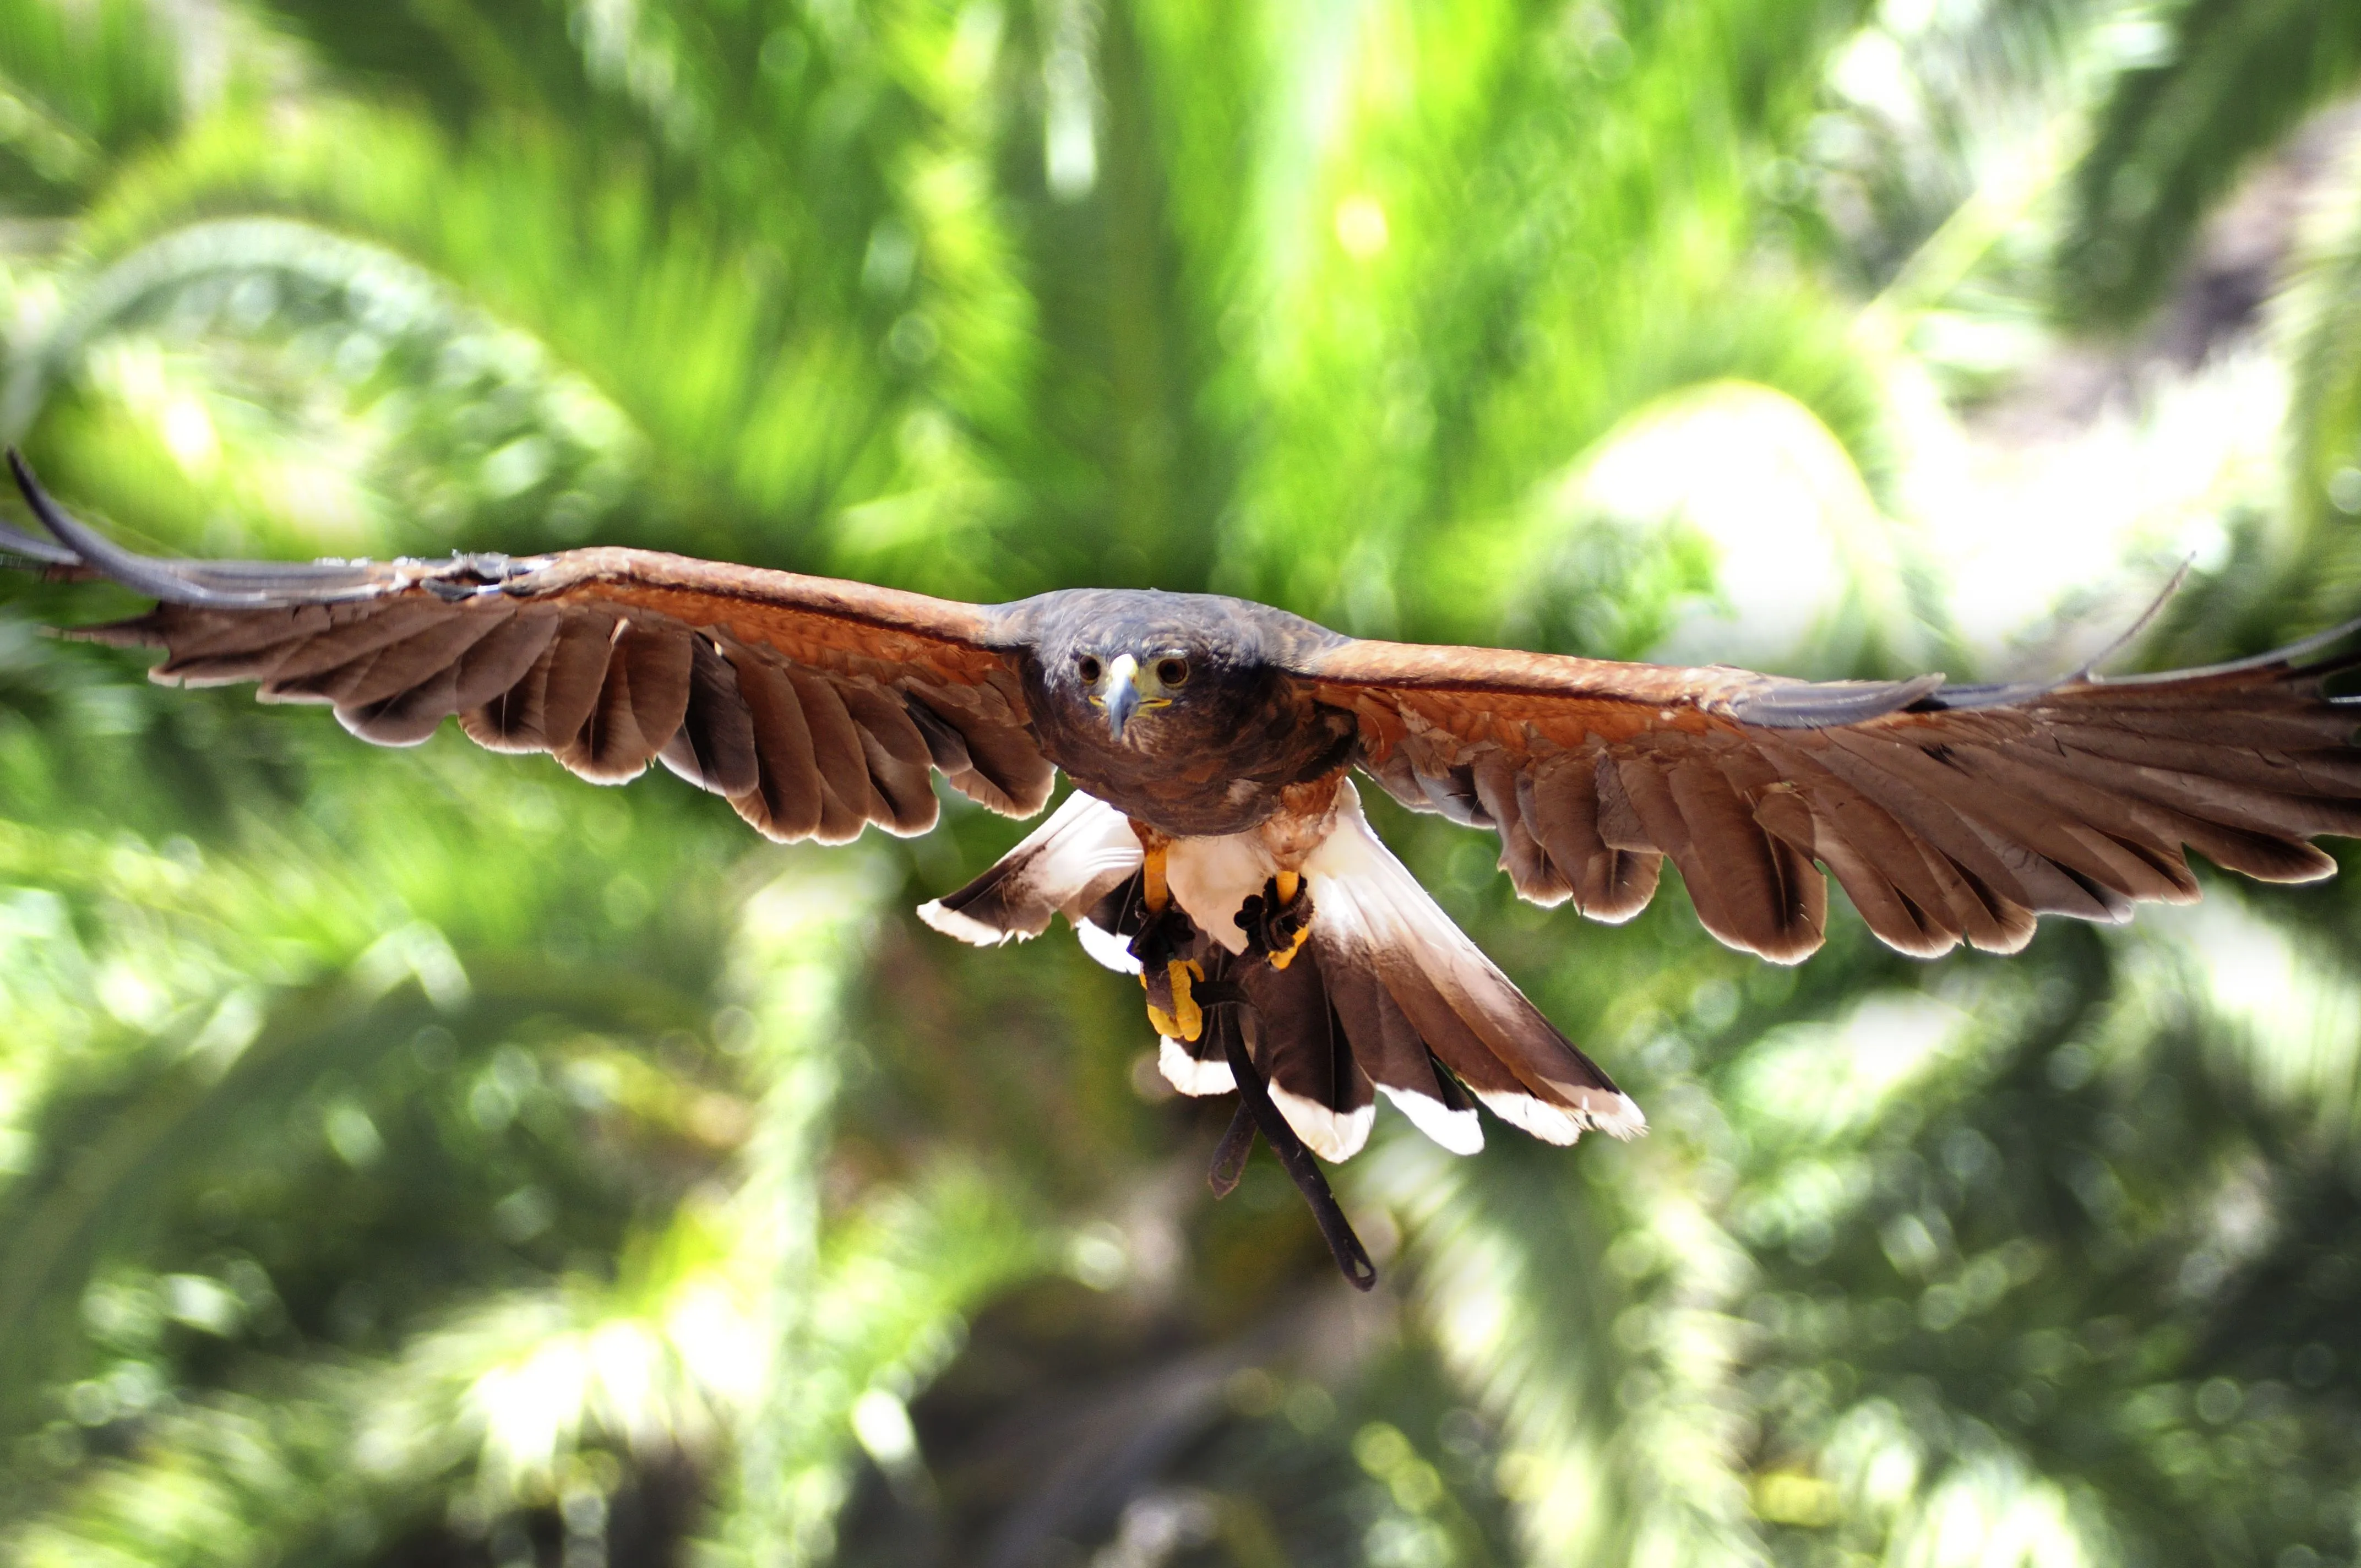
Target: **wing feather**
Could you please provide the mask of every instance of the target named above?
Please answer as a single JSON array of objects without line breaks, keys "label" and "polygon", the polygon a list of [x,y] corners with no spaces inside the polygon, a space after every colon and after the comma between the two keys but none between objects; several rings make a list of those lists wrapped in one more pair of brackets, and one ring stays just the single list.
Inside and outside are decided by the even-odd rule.
[{"label": "wing feather", "polygon": [[453,670],[473,646],[514,613],[511,607],[508,612],[443,618],[398,641],[386,644],[345,666],[345,674],[325,693],[337,706],[366,706],[382,703],[415,688],[446,670]]},{"label": "wing feather", "polygon": [[1895,801],[1899,815],[1986,890],[2031,913],[2063,913],[2102,921],[2118,919],[2121,911],[2084,882],[2028,846],[2023,838],[2038,836],[2043,818],[2040,809],[2026,803],[1996,798],[1971,787],[1960,774],[1934,761],[1920,747],[1881,735],[1830,730],[1827,761],[1858,786]]},{"label": "wing feather", "polygon": [[679,729],[688,703],[692,652],[688,630],[672,622],[644,624],[627,618],[616,622],[604,676],[595,690],[589,712],[570,740],[552,750],[554,757],[573,773],[596,784],[622,784],[640,776],[664,743]]},{"label": "wing feather", "polygon": [[1956,946],[1970,929],[1981,927],[1982,904],[1962,919],[1966,893],[1949,859],[1916,839],[1883,807],[1805,756],[1772,742],[1763,748],[1764,764],[1776,777],[1755,791],[1757,819],[1802,853],[1828,867],[1880,939],[1912,956],[1934,958]]},{"label": "wing feather", "polygon": [[355,736],[380,745],[403,746],[423,743],[454,710],[457,679],[457,664],[445,663],[412,688],[366,704],[338,703],[334,711],[340,724]]},{"label": "wing feather", "polygon": [[1598,760],[1587,755],[1570,753],[1546,759],[1519,773],[1520,808],[1554,862],[1569,883],[1572,901],[1586,915],[1607,923],[1620,923],[1638,914],[1652,899],[1660,873],[1663,856],[1653,848],[1634,850],[1609,844],[1600,832],[1601,803]]},{"label": "wing feather", "polygon": [[730,800],[741,817],[766,836],[781,842],[811,838],[820,828],[825,811],[820,773],[801,698],[784,666],[739,645],[728,648],[752,719],[758,768],[758,786]]},{"label": "wing feather", "polygon": [[605,685],[620,618],[610,611],[604,610],[570,618],[554,641],[538,693],[540,727],[533,750],[555,752],[572,744],[596,711]]},{"label": "wing feather", "polygon": [[1356,718],[1361,767],[1405,806],[1499,831],[1502,862],[1521,895],[1545,905],[1567,899],[1594,918],[1628,919],[1652,897],[1663,857],[1674,861],[1702,923],[1723,941],[1785,962],[1804,958],[1824,939],[1826,876],[1834,875],[1873,933],[1904,952],[1932,957],[1961,942],[2002,953],[2024,947],[2042,913],[2116,922],[2142,901],[2189,902],[2200,892],[2187,852],[2266,881],[2311,881],[2335,865],[2309,840],[2324,833],[2361,838],[2361,711],[2323,685],[2361,657],[2301,663],[2361,622],[2276,653],[2202,670],[2112,680],[2083,673],[2049,684],[1949,687],[1940,677],[1817,685],[1725,668],[1677,669],[1480,649],[1424,648],[1348,639],[1306,648],[1289,669],[1317,702]]},{"label": "wing feather", "polygon": [[1552,860],[1537,836],[1530,810],[1531,792],[1519,793],[1521,774],[1511,760],[1499,751],[1488,752],[1473,770],[1474,788],[1484,811],[1496,824],[1502,841],[1501,868],[1509,872],[1520,894],[1539,905],[1553,906],[1566,900],[1574,892],[1571,883]]},{"label": "wing feather", "polygon": [[874,805],[865,747],[834,681],[808,671],[793,671],[793,674],[814,740],[815,754],[821,774],[824,798],[823,823],[818,836],[824,843],[848,841],[860,833],[873,816],[883,815]]},{"label": "wing feather", "polygon": [[108,577],[162,601],[149,614],[75,635],[166,651],[153,677],[183,685],[258,682],[264,700],[327,703],[353,733],[382,744],[416,744],[454,714],[469,738],[496,751],[545,751],[583,777],[611,784],[638,776],[653,760],[733,802],[747,819],[774,839],[849,839],[872,821],[903,835],[926,831],[939,817],[930,773],[994,810],[1025,817],[1046,805],[1055,775],[1035,736],[1022,677],[1023,631],[1008,608],[967,605],[867,586],[630,550],[591,549],[531,558],[461,554],[446,562],[214,563],[150,560],[124,550],[60,512],[18,461],[14,465],[26,499],[60,543],[12,550],[8,559],[65,580]]},{"label": "wing feather", "polygon": [[929,783],[932,762],[927,744],[903,703],[872,683],[850,682],[839,685],[838,695],[859,730],[873,799],[872,818],[891,832],[906,837],[924,833],[936,824],[939,807]]},{"label": "wing feather", "polygon": [[1706,922],[1720,939],[1776,961],[1796,962],[1820,946],[1825,924],[1825,882],[1821,875],[1757,821],[1753,809],[1715,758],[1691,757],[1677,761],[1664,773],[1692,845],[1697,873],[1708,884],[1720,924]]},{"label": "wing feather", "polygon": [[[379,615],[342,619],[285,648],[272,667],[260,694],[264,700],[328,700],[328,692],[340,672],[367,670],[368,655],[416,634],[438,621],[450,619],[450,611],[430,602],[408,601],[390,605]],[[153,619],[169,624],[170,609],[161,606]]]},{"label": "wing feather", "polygon": [[505,619],[481,640],[467,648],[459,661],[453,690],[454,714],[480,707],[514,687],[533,668],[559,630],[559,620],[553,614],[522,609]]},{"label": "wing feather", "polygon": [[726,797],[748,794],[760,786],[760,773],[752,717],[740,690],[735,670],[708,636],[693,639],[688,702],[681,726],[657,755],[667,768],[698,787]]}]

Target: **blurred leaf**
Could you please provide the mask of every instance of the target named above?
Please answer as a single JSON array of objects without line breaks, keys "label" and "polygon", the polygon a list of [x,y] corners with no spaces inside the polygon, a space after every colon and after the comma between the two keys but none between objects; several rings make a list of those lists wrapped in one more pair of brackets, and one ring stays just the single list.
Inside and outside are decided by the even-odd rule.
[{"label": "blurred leaf", "polygon": [[2122,328],[2135,323],[2169,289],[2205,214],[2244,170],[2311,113],[2349,87],[2361,69],[2361,18],[2348,6],[2298,0],[2186,0],[2159,15],[2129,10],[2110,33],[2119,69],[2092,141],[2072,174],[2072,215],[2059,248],[2060,284],[2070,310],[2094,324]]}]

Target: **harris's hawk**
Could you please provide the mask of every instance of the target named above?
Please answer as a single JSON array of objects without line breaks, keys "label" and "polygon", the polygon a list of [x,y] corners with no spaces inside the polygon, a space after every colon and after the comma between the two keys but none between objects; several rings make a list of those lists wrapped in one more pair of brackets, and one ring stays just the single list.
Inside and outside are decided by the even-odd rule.
[{"label": "harris's hawk", "polygon": [[2140,900],[2194,901],[2186,850],[2261,881],[2310,882],[2335,870],[2315,835],[2361,836],[2356,711],[2323,685],[2361,655],[2305,662],[2349,627],[2257,659],[2160,675],[1953,686],[1941,677],[1815,684],[1749,673],[1353,639],[1268,606],[1213,596],[1083,588],[992,607],[631,549],[311,564],[159,561],[129,553],[62,514],[12,451],[15,477],[54,542],[0,529],[0,554],[58,578],[106,578],[160,601],[149,614],[74,634],[166,652],[152,676],[169,684],[258,683],[263,700],[327,704],[353,734],[389,746],[423,742],[448,717],[487,749],[545,752],[589,781],[622,784],[659,761],[778,841],[927,832],[939,815],[930,774],[997,813],[1038,813],[1062,768],[1076,788],[1044,825],[972,883],[919,910],[936,929],[981,945],[1034,937],[1061,912],[1095,959],[1142,977],[1167,1078],[1185,1094],[1242,1093],[1213,1179],[1226,1190],[1258,1128],[1289,1164],[1355,1283],[1375,1277],[1304,1149],[1341,1161],[1367,1141],[1379,1092],[1454,1152],[1481,1146],[1477,1105],[1548,1142],[1644,1131],[1641,1110],[1476,948],[1374,835],[1358,805],[1356,770],[1411,808],[1496,831],[1519,894],[1620,922],[1648,904],[1668,856],[1713,936],[1777,962],[1800,961],[1822,943],[1830,872],[1879,938],[1913,956],[2023,948],[2042,913],[2121,922]]}]

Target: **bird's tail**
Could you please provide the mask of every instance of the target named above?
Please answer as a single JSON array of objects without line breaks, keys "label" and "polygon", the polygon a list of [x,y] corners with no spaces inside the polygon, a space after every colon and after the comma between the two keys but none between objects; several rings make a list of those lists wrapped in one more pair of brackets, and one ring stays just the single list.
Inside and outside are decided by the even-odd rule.
[{"label": "bird's tail", "polygon": [[[1646,1129],[1640,1109],[1545,1018],[1452,921],[1375,835],[1348,781],[1339,790],[1334,828],[1301,868],[1313,905],[1308,942],[1283,968],[1250,948],[1237,914],[1277,870],[1256,834],[1174,842],[1168,873],[1175,899],[1197,927],[1186,955],[1199,960],[1207,980],[1239,984],[1251,1003],[1242,1020],[1247,1045],[1280,1110],[1306,1145],[1331,1161],[1348,1157],[1367,1141],[1380,1090],[1424,1133],[1453,1152],[1473,1153],[1483,1142],[1475,1103],[1547,1142],[1568,1144],[1590,1127],[1628,1138]],[[987,946],[1040,934],[1054,912],[1067,915],[1090,954],[1112,969],[1139,972],[1127,939],[1142,927],[1141,848],[1127,821],[1115,808],[1076,792],[1048,822],[972,884],[918,911],[939,931]],[[1163,1037],[1159,1065],[1176,1090],[1196,1095],[1231,1092],[1236,1086],[1212,1026],[1194,1040]]]}]

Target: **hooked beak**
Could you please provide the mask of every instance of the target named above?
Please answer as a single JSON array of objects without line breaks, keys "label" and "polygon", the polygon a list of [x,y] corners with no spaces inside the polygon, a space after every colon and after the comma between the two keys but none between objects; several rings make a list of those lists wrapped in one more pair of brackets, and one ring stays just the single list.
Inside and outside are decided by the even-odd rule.
[{"label": "hooked beak", "polygon": [[1138,667],[1137,660],[1128,653],[1117,656],[1107,664],[1100,694],[1093,699],[1105,709],[1111,739],[1120,743],[1126,725],[1140,707],[1142,696],[1137,684]]}]

